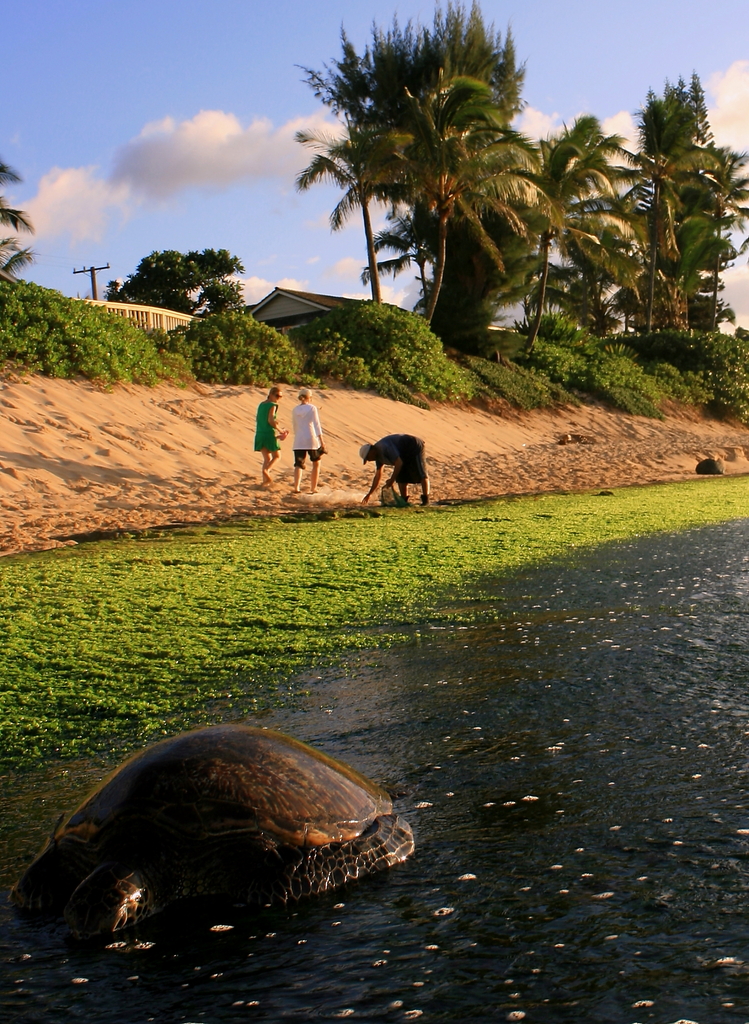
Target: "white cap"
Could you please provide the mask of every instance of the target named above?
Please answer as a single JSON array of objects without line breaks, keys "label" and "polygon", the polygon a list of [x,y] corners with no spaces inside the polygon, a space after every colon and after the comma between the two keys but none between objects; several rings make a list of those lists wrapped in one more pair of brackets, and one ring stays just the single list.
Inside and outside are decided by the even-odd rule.
[{"label": "white cap", "polygon": [[372,445],[368,443],[361,445],[359,450],[359,454],[363,461],[366,462]]}]

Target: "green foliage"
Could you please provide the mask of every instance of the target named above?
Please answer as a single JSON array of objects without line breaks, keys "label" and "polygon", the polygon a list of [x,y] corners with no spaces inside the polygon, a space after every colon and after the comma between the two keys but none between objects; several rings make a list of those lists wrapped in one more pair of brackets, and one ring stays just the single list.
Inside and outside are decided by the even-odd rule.
[{"label": "green foliage", "polygon": [[475,376],[475,394],[490,398],[503,398],[515,407],[527,410],[566,403],[576,404],[579,400],[557,384],[553,383],[545,376],[530,370],[511,364],[507,366],[478,357],[461,356],[458,362]]},{"label": "green foliage", "polygon": [[676,331],[672,330],[627,337],[629,342],[649,363],[668,363],[677,369],[691,386],[707,395],[705,400],[718,410],[734,415],[745,423],[749,423],[749,337],[740,330],[733,336],[717,332]]},{"label": "green foliage", "polygon": [[[432,330],[438,335],[446,346],[473,355],[490,356],[494,348],[493,333],[488,328],[496,318],[499,298],[504,306],[520,302],[527,293],[531,274],[536,268],[535,246],[510,226],[506,219],[493,212],[486,212],[482,217],[483,226],[501,258],[501,268],[466,222],[456,222],[448,225],[445,270],[440,294],[431,323]],[[434,248],[436,244],[436,229],[429,234],[429,244]]]},{"label": "green foliage", "polygon": [[667,362],[655,362],[645,365],[646,370],[654,377],[660,390],[668,397],[685,404],[696,405],[709,405],[713,400],[713,393],[707,385],[702,372],[680,371],[674,366]]},{"label": "green foliage", "polygon": [[556,495],[434,509],[419,515],[396,509],[377,518],[341,518],[323,522],[254,521],[229,527],[184,531],[150,540],[123,540],[4,560],[0,588],[0,761],[11,768],[100,751],[119,761],[124,750],[168,731],[231,719],[294,700],[300,692],[300,670],[331,661],[345,651],[371,648],[374,639],[381,646],[403,639],[404,627],[422,622],[475,621],[492,602],[501,576],[607,541],[742,517],[749,501],[749,477],[736,477],[695,483],[618,490],[616,500],[587,495]]},{"label": "green foliage", "polygon": [[419,395],[439,401],[472,396],[473,388],[470,377],[446,357],[439,341],[422,317],[392,305],[351,301],[320,318],[293,331],[291,336],[304,347],[307,371],[318,376],[331,376],[358,388],[371,388],[386,397],[413,404],[422,404]]},{"label": "green foliage", "polygon": [[13,284],[0,282],[0,365],[11,363],[26,371],[43,373],[49,376],[68,378],[80,375],[104,383],[123,381],[153,384],[160,378],[173,376],[174,364],[170,368],[160,357],[153,338],[126,320],[79,300],[65,297],[60,293],[29,282],[20,281]]},{"label": "green foliage", "polygon": [[245,271],[241,261],[226,250],[205,249],[201,252],[193,251],[183,254],[175,250],[155,251],[141,260],[135,272],[127,277],[120,287],[115,280],[108,283],[107,297],[111,301],[140,303],[190,314],[203,315],[245,308],[240,282],[232,278]]},{"label": "green foliage", "polygon": [[595,395],[632,414],[663,418],[657,404],[665,397],[655,378],[646,372],[626,354],[621,353],[604,341],[592,337],[564,317],[559,315],[542,317],[538,338],[533,352],[524,354],[519,361],[562,386]]},{"label": "green foliage", "polygon": [[354,124],[399,127],[403,121],[407,94],[421,98],[434,87],[441,72],[448,77],[465,76],[484,82],[490,87],[493,101],[507,124],[522,108],[521,91],[525,73],[524,66],[517,63],[513,38],[508,30],[503,41],[500,32],[484,21],[480,7],[474,3],[468,11],[461,3],[450,3],[445,10],[437,8],[431,27],[415,25],[409,21],[404,28],[395,20],[387,30],[373,24],[371,41],[360,56],[344,31],[341,36],[342,54],[340,59],[334,59],[320,72],[306,69],[307,82],[320,100]]},{"label": "green foliage", "polygon": [[[589,340],[590,335],[587,331],[579,327],[573,320],[562,314],[545,314],[541,319],[538,333],[538,337],[559,346],[570,347],[579,346]],[[519,332],[528,335],[530,326],[525,323],[515,325]]]},{"label": "green foliage", "polygon": [[225,312],[203,319],[195,319],[185,331],[173,332],[166,344],[168,349],[184,357],[197,379],[210,383],[249,384],[269,386],[277,381],[297,381],[302,369],[302,360],[299,350],[287,337],[271,327],[254,319],[250,314],[243,312]]}]

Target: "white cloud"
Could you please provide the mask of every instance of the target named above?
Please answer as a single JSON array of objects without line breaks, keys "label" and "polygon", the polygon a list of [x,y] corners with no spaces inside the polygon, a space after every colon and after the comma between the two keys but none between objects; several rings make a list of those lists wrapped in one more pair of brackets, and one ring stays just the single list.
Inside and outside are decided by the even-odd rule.
[{"label": "white cloud", "polygon": [[[398,289],[392,286],[386,284],[381,281],[380,289],[382,301],[386,303],[410,309],[413,304],[409,305],[407,301],[408,297],[408,289]],[[356,291],[344,291],[341,297],[353,299],[368,300],[372,298],[371,291],[368,287],[366,290]]]},{"label": "white cloud", "polygon": [[533,139],[546,138],[560,129],[562,125],[559,113],[548,115],[535,108],[528,106],[523,111],[513,126],[519,131]]},{"label": "white cloud", "polygon": [[300,280],[288,277],[276,281],[275,286],[284,289],[299,290],[303,291],[309,288],[309,280]]},{"label": "white cloud", "polygon": [[633,118],[630,112],[623,110],[602,121],[602,130],[607,135],[617,134],[624,138],[624,148],[634,151],[638,149],[637,133],[637,129]]},{"label": "white cloud", "polygon": [[384,302],[399,306],[405,306],[405,308],[411,308],[405,300],[408,298],[408,289],[404,288],[399,288],[386,284],[381,281],[381,295]]},{"label": "white cloud", "polygon": [[733,62],[727,71],[714,74],[708,82],[708,93],[712,95],[714,104],[709,110],[709,118],[716,141],[719,145],[729,146],[740,151],[749,151],[749,61],[742,60]]},{"label": "white cloud", "polygon": [[128,186],[112,183],[96,175],[96,167],[62,168],[55,167],[42,178],[36,195],[24,205],[38,237],[50,238],[65,234],[69,235],[72,243],[88,240],[98,241],[104,236],[112,213],[117,212],[123,217],[127,214],[130,196]]},{"label": "white cloud", "polygon": [[729,303],[736,313],[736,325],[749,329],[749,265],[744,262],[727,269],[723,275],[725,289],[721,296]]},{"label": "white cloud", "polygon": [[276,287],[300,291],[308,290],[309,282],[305,280],[299,280],[291,278],[283,278],[274,282],[254,276],[242,280],[245,301],[249,304],[256,303],[266,296]]},{"label": "white cloud", "polygon": [[365,264],[363,260],[352,257],[346,257],[341,259],[324,271],[323,276],[327,278],[352,279],[359,279]]},{"label": "white cloud", "polygon": [[[339,292],[343,297],[355,299],[371,299],[370,287],[361,285],[361,274],[365,264],[364,260],[353,257],[344,257],[322,272],[323,278],[358,283],[348,290],[344,288]],[[420,295],[418,281],[405,275],[397,279],[397,284],[386,283],[391,279],[380,277],[381,296],[384,302],[412,309]]]},{"label": "white cloud", "polygon": [[268,118],[257,118],[245,128],[234,114],[218,110],[205,110],[180,123],[169,117],[146,125],[139,135],[123,146],[116,155],[112,177],[112,181],[126,183],[136,192],[156,200],[163,200],[189,188],[203,188],[213,191],[222,190],[238,182],[274,178],[290,181],[308,162],[308,155],[295,139],[296,132],[302,129],[317,129],[331,126],[324,116],[291,120],[277,129]]},{"label": "white cloud", "polygon": [[283,186],[292,187],[294,177],[307,161],[308,155],[293,137],[298,130],[335,127],[321,115],[308,119],[293,119],[275,130],[270,120],[259,118],[244,128],[235,115],[221,111],[202,111],[191,119],[178,123],[169,118],[146,125],[137,137],[125,144],[116,154],[112,171],[107,175],[94,166],[51,169],[40,181],[37,194],[24,205],[39,237],[50,238],[67,234],[72,243],[101,239],[107,230],[111,216],[116,214],[125,219],[143,200],[162,201],[190,188],[221,191],[235,183],[274,178]]}]

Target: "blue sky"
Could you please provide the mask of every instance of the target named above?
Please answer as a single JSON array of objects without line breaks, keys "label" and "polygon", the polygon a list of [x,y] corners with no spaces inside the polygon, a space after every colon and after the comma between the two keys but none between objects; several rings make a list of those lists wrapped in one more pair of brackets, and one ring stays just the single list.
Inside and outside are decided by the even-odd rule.
[{"label": "blue sky", "polygon": [[[69,294],[87,294],[87,277],[71,273],[82,266],[112,264],[100,279],[127,276],[152,249],[226,247],[244,261],[247,299],[256,300],[277,284],[334,294],[364,294],[358,275],[365,258],[360,221],[332,235],[326,219],[336,200],[335,190],[319,187],[298,195],[292,182],[308,156],[292,139],[297,128],[322,126],[330,118],[303,81],[302,65],[318,69],[338,53],[341,26],[361,49],[374,22],[431,21],[435,5],[408,0],[391,5],[364,0],[325,2],[230,0],[26,0],[3,8],[5,96],[0,113],[0,158],[21,173],[24,182],[8,191],[12,201],[30,214],[38,232],[31,242],[40,257],[26,277]],[[586,0],[485,0],[482,12],[503,32],[511,25],[519,58],[527,66],[522,129],[538,136],[587,111],[625,134],[648,89],[697,71],[704,84],[718,142],[749,151],[749,22],[746,0],[637,0],[597,5]],[[743,325],[749,327],[749,269],[745,258],[727,276],[728,293]],[[386,298],[410,306],[416,285],[407,274],[387,283]]]}]

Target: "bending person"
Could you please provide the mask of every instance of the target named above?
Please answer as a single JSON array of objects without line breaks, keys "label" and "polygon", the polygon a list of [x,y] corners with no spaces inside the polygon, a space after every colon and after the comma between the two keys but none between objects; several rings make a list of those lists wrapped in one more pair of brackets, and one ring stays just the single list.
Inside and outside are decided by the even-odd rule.
[{"label": "bending person", "polygon": [[372,444],[366,444],[361,447],[359,453],[364,463],[373,461],[376,465],[375,475],[369,491],[362,500],[366,504],[379,486],[384,466],[393,466],[393,471],[385,486],[392,486],[397,483],[401,496],[408,503],[407,484],[420,484],[422,489],[421,504],[428,505],[430,488],[424,453],[424,441],[412,435],[406,434],[391,434]]},{"label": "bending person", "polygon": [[311,402],[312,392],[305,388],[300,391],[298,396],[299,404],[292,411],[292,423],[294,431],[293,447],[294,453],[294,493],[300,493],[302,477],[306,464],[306,459],[309,454],[311,464],[310,493],[314,494],[317,489],[320,465],[319,460],[325,454],[322,431],[317,408]]},{"label": "bending person", "polygon": [[280,456],[280,448],[279,439],[283,440],[287,435],[285,431],[280,431],[277,417],[278,403],[282,395],[281,389],[277,386],[270,389],[266,400],[260,403],[257,410],[256,427],[254,450],[262,453],[263,458],[262,473],[262,483],[265,488],[272,484],[270,469]]}]

